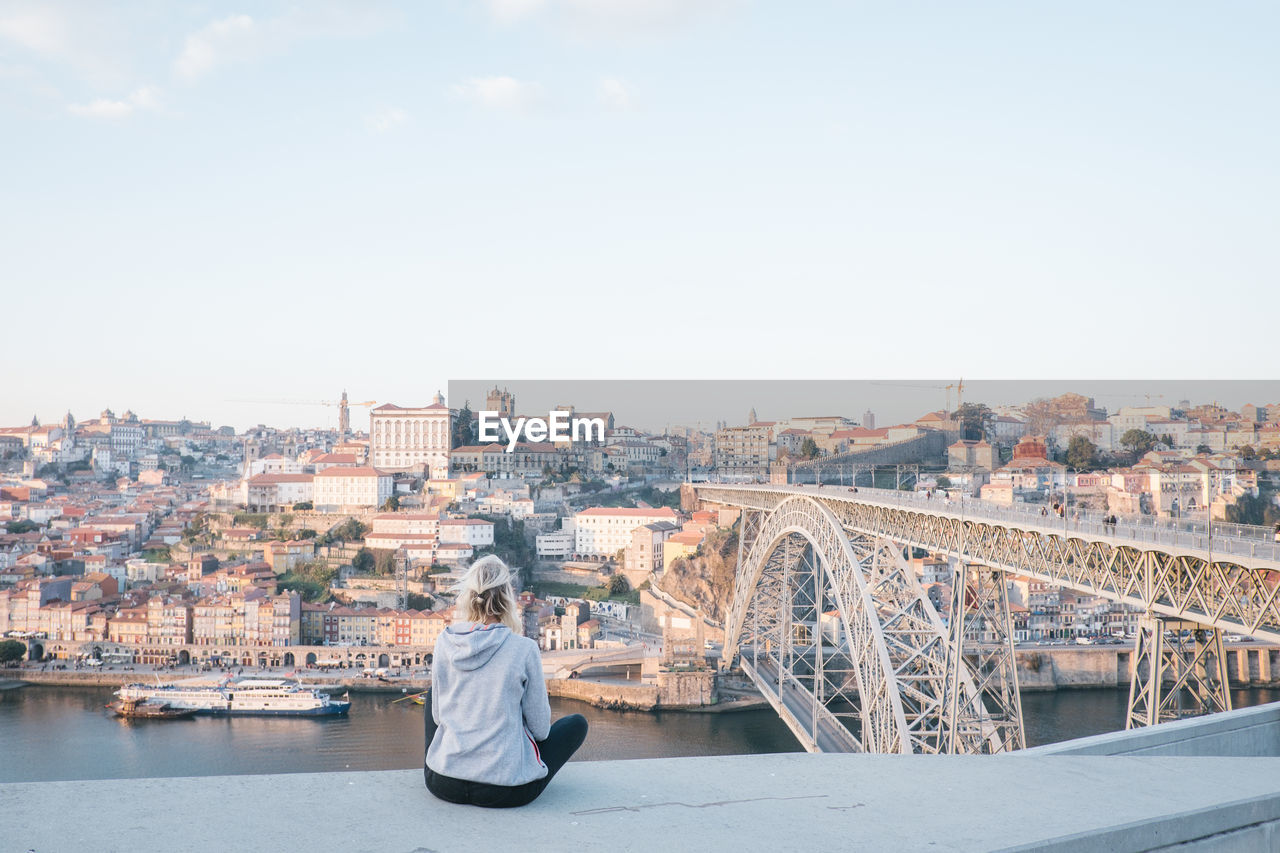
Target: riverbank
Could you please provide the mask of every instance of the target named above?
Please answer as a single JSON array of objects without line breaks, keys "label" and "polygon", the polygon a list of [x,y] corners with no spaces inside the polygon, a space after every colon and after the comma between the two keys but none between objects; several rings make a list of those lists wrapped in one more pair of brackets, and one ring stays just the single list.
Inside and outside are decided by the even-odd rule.
[{"label": "riverbank", "polygon": [[[1135,649],[1133,645],[1079,646],[1024,646],[1015,649],[1020,691],[1035,692],[1082,688],[1113,688],[1127,686],[1131,679],[1131,670]],[[1273,644],[1246,643],[1224,645],[1229,685],[1234,688],[1280,686],[1280,647]]]},{"label": "riverbank", "polygon": [[[96,671],[28,670],[15,677],[16,682],[52,686],[88,687],[99,686],[118,686],[137,682],[170,681],[212,675],[194,670],[187,672],[179,670],[160,672],[138,670],[132,671]],[[294,676],[307,683],[329,690],[345,690],[368,693],[415,693],[430,688],[431,677],[403,677],[386,682],[359,676],[337,676],[307,673]],[[248,670],[242,674],[246,677],[275,678],[285,677],[286,673],[266,671]]]},{"label": "riverbank", "polygon": [[[1129,685],[1134,646],[1070,646],[1019,646],[1016,650],[1020,691],[1028,693],[1084,688],[1115,688]],[[587,702],[599,708],[649,711],[658,709],[712,712],[763,707],[763,699],[736,695],[734,700],[702,705],[713,693],[704,690],[700,695],[662,698],[659,687],[651,684],[621,684],[607,680],[547,678],[549,695]],[[71,670],[27,668],[6,670],[1,680],[50,685],[91,686],[114,686],[141,681],[186,679],[206,674],[193,667],[156,671],[147,666],[130,669]],[[237,667],[237,674],[267,678],[296,677],[326,689],[368,693],[415,693],[429,688],[429,675],[392,676],[387,679],[368,678],[353,670],[342,673],[288,669],[245,669],[242,674]],[[1280,686],[1280,645],[1249,643],[1227,645],[1225,651],[1231,688]]]}]

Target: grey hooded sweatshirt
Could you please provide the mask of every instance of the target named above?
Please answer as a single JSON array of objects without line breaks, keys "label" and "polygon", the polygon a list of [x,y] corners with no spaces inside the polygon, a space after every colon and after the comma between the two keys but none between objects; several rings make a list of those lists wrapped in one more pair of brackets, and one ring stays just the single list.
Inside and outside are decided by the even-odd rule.
[{"label": "grey hooded sweatshirt", "polygon": [[508,786],[523,785],[548,774],[535,742],[547,739],[550,727],[550,711],[537,642],[514,634],[506,626],[498,624],[483,626],[468,622],[449,626],[438,638],[434,652],[431,714],[439,727],[424,760],[434,772],[462,780]]}]

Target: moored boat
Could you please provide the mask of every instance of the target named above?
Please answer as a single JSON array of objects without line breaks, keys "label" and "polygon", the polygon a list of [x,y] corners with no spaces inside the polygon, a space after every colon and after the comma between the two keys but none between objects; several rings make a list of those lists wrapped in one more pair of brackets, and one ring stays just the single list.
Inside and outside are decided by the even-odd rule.
[{"label": "moored boat", "polygon": [[175,708],[189,709],[200,715],[312,716],[333,716],[346,714],[350,707],[349,698],[335,699],[318,689],[285,679],[265,679],[249,678],[214,680],[197,678],[166,684],[130,684],[119,689],[116,694],[122,701],[162,703]]}]

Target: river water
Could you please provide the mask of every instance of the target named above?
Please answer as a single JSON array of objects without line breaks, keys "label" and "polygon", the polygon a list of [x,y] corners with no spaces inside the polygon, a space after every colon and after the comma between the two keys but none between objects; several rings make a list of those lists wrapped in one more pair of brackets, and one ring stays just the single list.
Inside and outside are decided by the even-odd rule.
[{"label": "river water", "polygon": [[[423,751],[422,708],[388,694],[354,693],[348,718],[230,718],[198,717],[184,720],[126,721],[115,718],[103,707],[112,697],[112,688],[31,686],[0,691],[0,782],[420,768]],[[799,751],[798,743],[771,709],[718,714],[674,712],[656,713],[608,711],[570,700],[551,699],[553,716],[582,712],[590,722],[590,735],[575,759],[590,760]],[[1123,728],[1127,691],[1097,689],[1023,694],[1023,706],[1030,746]],[[1233,690],[1235,708],[1280,700],[1280,689]]]}]

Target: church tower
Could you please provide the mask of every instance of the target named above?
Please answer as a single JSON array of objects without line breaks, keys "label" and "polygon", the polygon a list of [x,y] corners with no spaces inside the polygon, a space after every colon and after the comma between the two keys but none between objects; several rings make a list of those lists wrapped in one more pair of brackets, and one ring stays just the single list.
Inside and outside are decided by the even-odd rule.
[{"label": "church tower", "polygon": [[339,415],[338,422],[339,442],[343,442],[347,439],[350,429],[348,399],[348,395],[346,389],[342,393],[339,405]]}]

